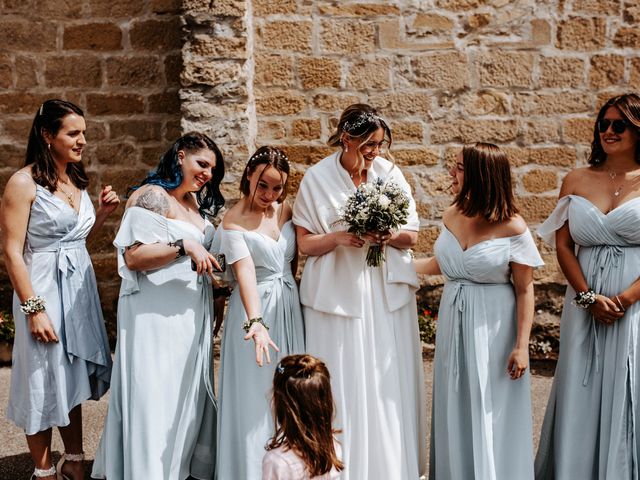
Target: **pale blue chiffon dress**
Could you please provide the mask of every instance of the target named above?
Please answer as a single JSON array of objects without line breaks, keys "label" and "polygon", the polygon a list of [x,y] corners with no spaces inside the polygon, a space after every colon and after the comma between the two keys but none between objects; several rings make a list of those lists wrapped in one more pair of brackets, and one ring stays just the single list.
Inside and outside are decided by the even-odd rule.
[{"label": "pale blue chiffon dress", "polygon": [[[546,480],[590,479],[625,480],[639,478],[640,440],[640,361],[638,357],[640,336],[640,306],[636,303],[629,307],[623,317],[609,326],[594,320],[589,311],[571,305],[576,291],[568,285],[561,319],[560,354],[543,425],[536,462],[536,478]],[[640,277],[640,198],[634,198],[605,214],[583,196],[569,195],[560,200],[555,210],[537,232],[549,243],[555,246],[555,232],[568,221],[571,236],[578,248],[577,258],[588,284],[595,292],[608,296],[620,294]]]},{"label": "pale blue chiffon dress", "polygon": [[87,191],[82,191],[78,214],[65,202],[40,185],[36,185],[36,197],[31,207],[23,255],[35,295],[45,297],[46,311],[60,343],[43,343],[34,340],[28,329],[28,322],[19,307],[20,301],[14,292],[13,311],[16,328],[14,344],[10,394],[7,417],[31,435],[54,426],[65,426],[69,424],[69,411],[87,399],[99,399],[110,387],[111,359],[93,267],[84,242],[95,222],[95,212]]},{"label": "pale blue chiffon dress", "polygon": [[[255,231],[238,231],[218,228],[214,245],[220,244],[220,251],[226,255],[228,267],[227,276],[233,287],[224,324],[219,375],[219,396],[217,455],[217,480],[262,480],[262,459],[266,452],[265,445],[274,433],[274,428],[271,411],[271,394],[274,371],[279,359],[290,354],[305,353],[304,326],[297,286],[290,266],[296,252],[295,229],[290,221],[283,226],[278,240]],[[250,256],[253,261],[256,273],[258,293],[262,303],[262,317],[269,330],[269,334],[280,350],[279,354],[270,349],[271,364],[257,365],[253,340],[244,340],[245,333],[242,326],[247,317],[231,267],[235,262]]]},{"label": "pale blue chiffon dress", "polygon": [[536,267],[544,265],[529,230],[519,235],[483,241],[463,250],[456,237],[444,226],[434,246],[435,255],[446,281],[440,303],[434,369],[430,473],[431,480],[525,480],[533,478],[533,454],[530,376],[528,370],[519,380],[512,380],[506,372],[509,355],[515,345],[517,332],[516,301],[511,278],[510,262]]},{"label": "pale blue chiffon dress", "polygon": [[130,207],[126,211],[114,242],[118,252],[118,272],[122,278],[118,307],[118,336],[107,417],[93,468],[92,477],[113,480],[184,480],[190,476],[202,480],[213,479],[215,460],[215,402],[213,394],[212,320],[213,316],[212,287],[206,276],[199,276],[191,268],[191,257],[184,256],[162,267],[147,271],[130,271],[124,260],[125,249],[137,243],[145,244],[166,243],[180,239],[193,239],[208,248],[213,238],[214,227],[206,220],[204,232],[189,222],[168,218],[139,207]]}]

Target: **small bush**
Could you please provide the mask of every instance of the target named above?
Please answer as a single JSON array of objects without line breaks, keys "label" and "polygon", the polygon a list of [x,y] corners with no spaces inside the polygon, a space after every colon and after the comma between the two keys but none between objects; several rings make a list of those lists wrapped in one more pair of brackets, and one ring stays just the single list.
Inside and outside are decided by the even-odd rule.
[{"label": "small bush", "polygon": [[418,322],[421,342],[429,344],[434,344],[435,342],[437,325],[438,312],[428,307],[420,308],[418,314]]},{"label": "small bush", "polygon": [[0,341],[12,343],[15,336],[15,326],[14,321],[12,315],[4,312],[0,312]]}]

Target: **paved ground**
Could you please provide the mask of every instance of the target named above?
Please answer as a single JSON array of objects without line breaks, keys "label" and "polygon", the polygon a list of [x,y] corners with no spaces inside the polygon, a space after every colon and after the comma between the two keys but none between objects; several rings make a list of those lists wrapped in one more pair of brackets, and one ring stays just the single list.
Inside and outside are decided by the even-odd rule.
[{"label": "paved ground", "polygon": [[[26,480],[32,472],[32,464],[27,452],[26,442],[22,431],[5,419],[10,375],[10,367],[0,368],[0,480]],[[100,402],[87,402],[83,405],[85,450],[87,454],[85,465],[88,480],[92,461],[100,436],[108,401],[106,395]],[[542,363],[535,363],[532,367],[532,388],[534,431],[534,444],[537,448],[538,439],[545,408],[551,385],[552,366]],[[432,375],[432,361],[427,356],[424,363],[425,377],[425,389],[427,393],[428,405],[428,413],[431,408],[430,398]],[[54,431],[53,448],[56,461],[63,449],[58,432]]]}]

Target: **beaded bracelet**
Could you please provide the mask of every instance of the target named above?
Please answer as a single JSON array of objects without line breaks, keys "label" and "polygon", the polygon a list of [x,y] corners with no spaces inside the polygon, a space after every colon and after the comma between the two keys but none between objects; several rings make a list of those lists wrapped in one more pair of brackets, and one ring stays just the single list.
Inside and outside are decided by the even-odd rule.
[{"label": "beaded bracelet", "polygon": [[269,328],[264,322],[262,317],[254,317],[256,318],[249,319],[244,322],[242,326],[243,330],[248,334],[250,329],[254,323],[258,323],[262,325],[266,330],[269,330]]},{"label": "beaded bracelet", "polygon": [[20,309],[25,315],[37,313],[45,310],[45,299],[41,296],[32,296],[20,304]]},{"label": "beaded bracelet", "polygon": [[596,302],[596,293],[592,289],[588,289],[588,290],[577,293],[573,300],[572,304],[580,308],[587,309]]}]

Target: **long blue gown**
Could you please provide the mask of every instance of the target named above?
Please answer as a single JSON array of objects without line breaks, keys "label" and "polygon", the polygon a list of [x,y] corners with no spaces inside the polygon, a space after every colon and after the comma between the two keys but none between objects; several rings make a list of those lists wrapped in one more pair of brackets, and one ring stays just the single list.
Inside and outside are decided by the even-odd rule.
[{"label": "long blue gown", "polygon": [[[552,389],[544,420],[536,462],[536,478],[546,480],[591,479],[640,479],[638,462],[640,458],[640,402],[640,361],[638,357],[640,336],[640,306],[636,303],[629,307],[623,317],[610,326],[595,321],[588,311],[571,305],[576,291],[568,285],[561,320],[560,353]],[[578,247],[578,260],[589,286],[598,293],[608,296],[620,294],[640,277],[640,198],[634,198],[605,214],[583,196],[570,195],[560,200],[555,210],[537,232],[549,243],[555,245],[555,233],[568,219],[571,236]]]},{"label": "long blue gown", "polygon": [[[262,480],[262,460],[265,453],[265,445],[274,432],[270,402],[274,370],[280,358],[286,355],[305,352],[304,327],[297,286],[290,266],[296,252],[295,229],[289,220],[283,227],[278,241],[259,232],[229,230],[219,227],[213,245],[219,244],[221,253],[225,253],[228,265],[228,276],[234,288],[230,298],[224,325],[220,365],[217,458],[217,480]],[[254,342],[244,340],[245,333],[241,326],[247,318],[238,287],[231,271],[231,264],[249,256],[253,261],[256,273],[258,293],[262,303],[262,317],[269,330],[269,334],[281,351],[278,355],[271,349],[271,363],[259,367],[256,362]]]},{"label": "long blue gown", "polygon": [[147,271],[130,271],[124,260],[125,248],[138,243],[144,244],[163,243],[189,238],[201,243],[208,248],[213,238],[214,227],[206,220],[204,233],[191,223],[162,216],[145,209],[133,206],[127,209],[114,243],[118,250],[118,272],[122,278],[118,307],[118,336],[107,417],[93,467],[92,477],[113,480],[184,480],[190,476],[202,480],[212,480],[215,460],[215,402],[213,397],[212,318],[213,310],[211,282],[191,270],[191,257],[184,256],[162,267]]},{"label": "long blue gown", "polygon": [[84,242],[95,222],[95,212],[87,191],[82,191],[78,214],[64,201],[40,185],[36,185],[36,197],[31,207],[24,252],[24,258],[35,294],[45,297],[47,314],[59,339],[59,343],[43,343],[35,341],[28,330],[28,322],[20,310],[18,297],[14,294],[13,311],[16,328],[14,345],[10,395],[7,417],[31,435],[54,426],[65,426],[69,424],[69,411],[87,399],[99,399],[109,388],[111,369],[111,359],[93,267]]},{"label": "long blue gown", "polygon": [[444,226],[434,248],[435,255],[446,281],[440,303],[434,369],[430,478],[437,480],[525,480],[533,478],[533,455],[530,376],[528,370],[521,379],[511,380],[506,371],[509,355],[515,345],[517,332],[516,301],[511,278],[510,262],[536,267],[543,264],[529,230],[519,235],[483,241],[463,250],[456,237]]}]

